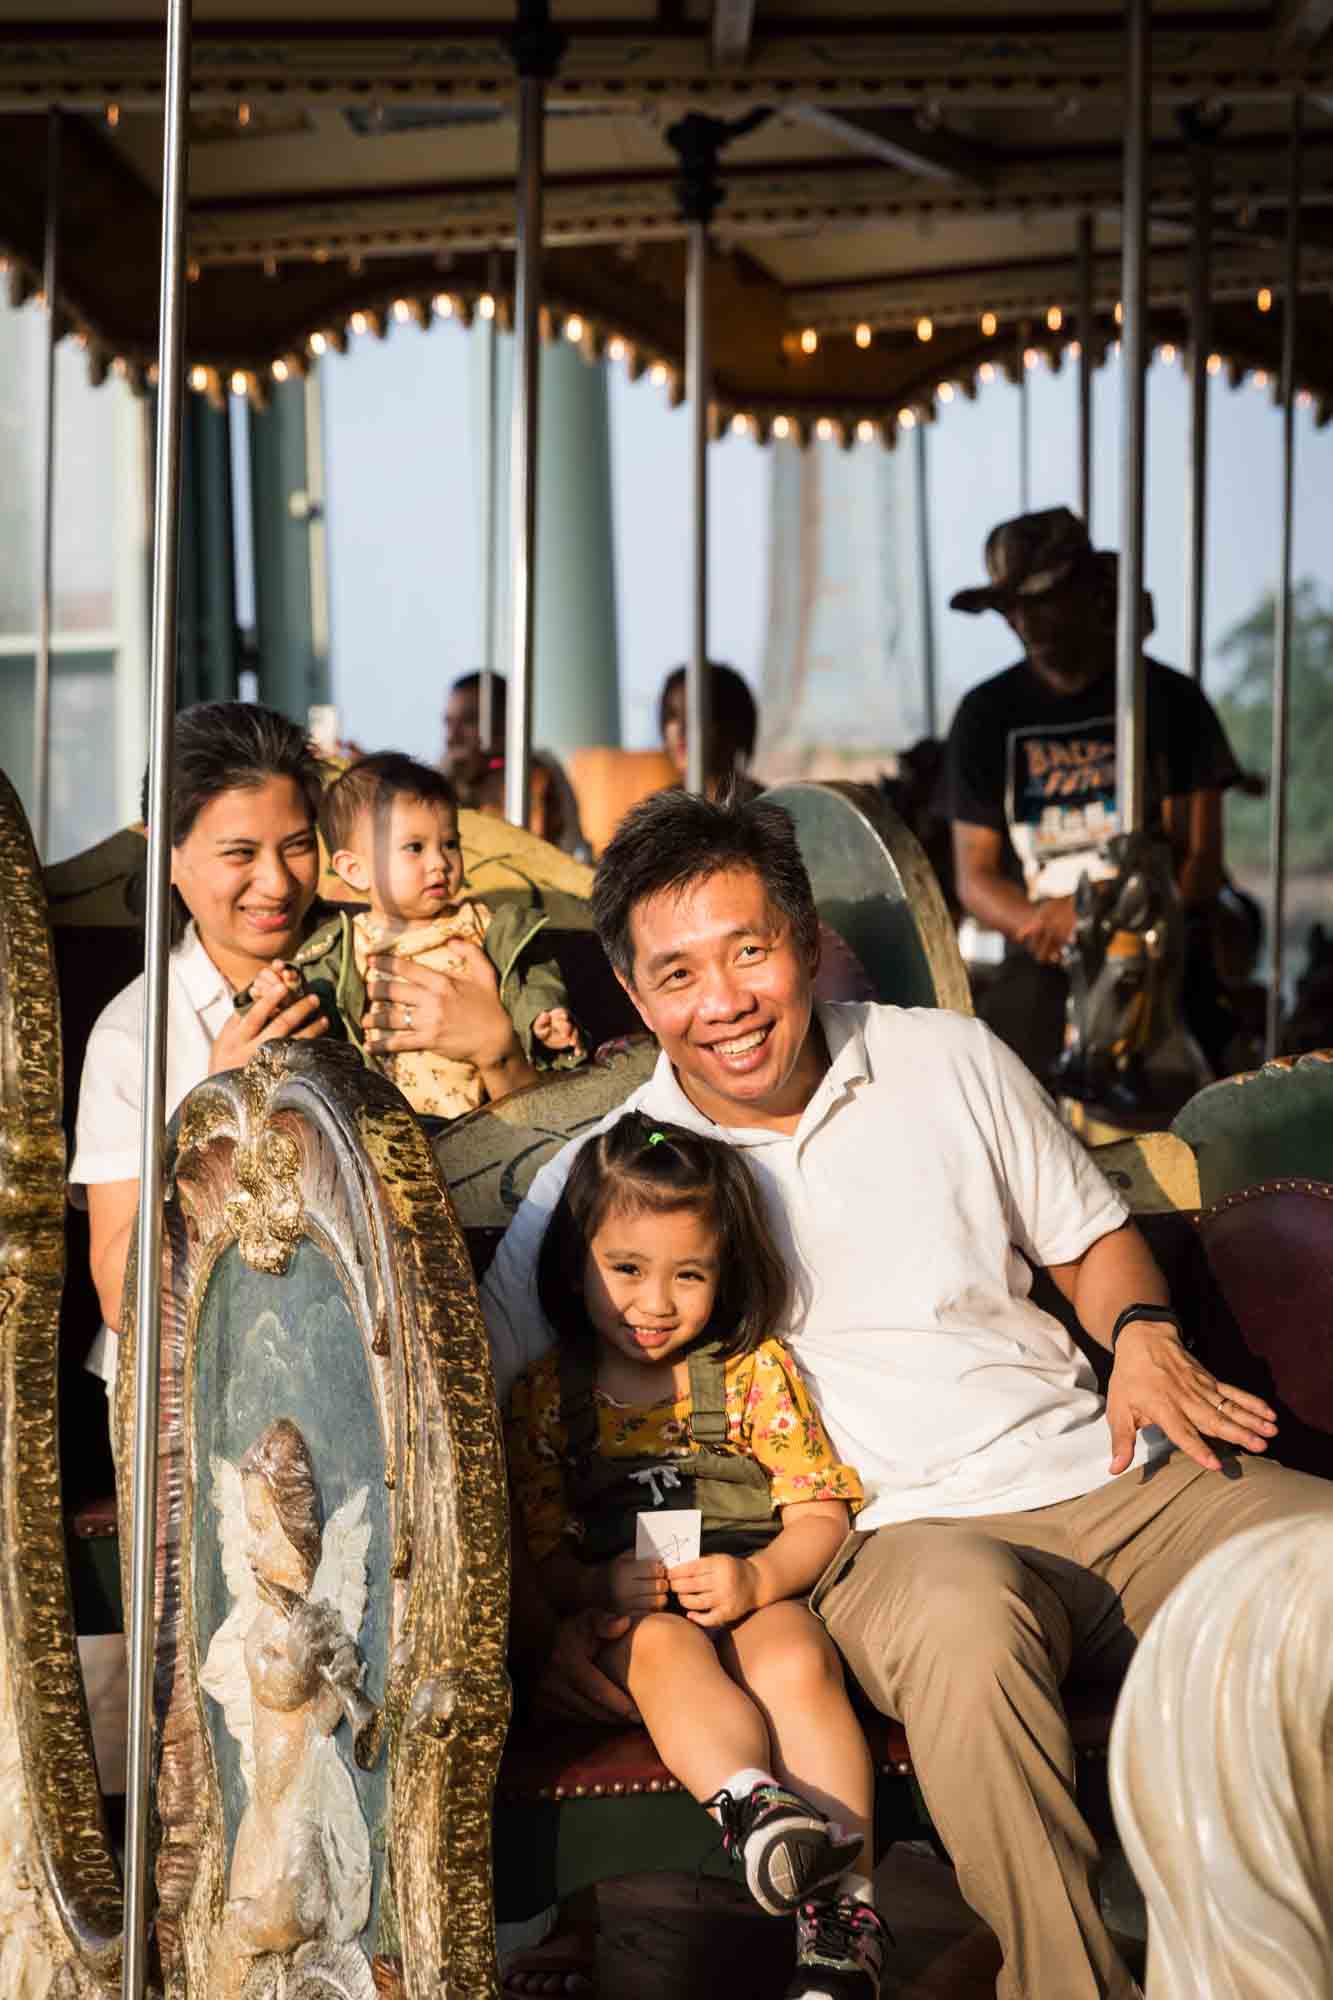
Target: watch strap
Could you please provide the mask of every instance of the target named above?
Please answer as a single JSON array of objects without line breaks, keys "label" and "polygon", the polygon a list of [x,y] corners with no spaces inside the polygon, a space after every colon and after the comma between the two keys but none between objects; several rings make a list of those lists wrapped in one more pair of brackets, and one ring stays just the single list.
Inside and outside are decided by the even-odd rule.
[{"label": "watch strap", "polygon": [[1173,1328],[1182,1346],[1188,1351],[1193,1351],[1193,1341],[1186,1333],[1182,1320],[1176,1311],[1169,1306],[1158,1304],[1137,1303],[1126,1307],[1119,1314],[1112,1329],[1110,1339],[1110,1350],[1114,1356],[1120,1334],[1127,1325],[1136,1320],[1166,1324]]}]

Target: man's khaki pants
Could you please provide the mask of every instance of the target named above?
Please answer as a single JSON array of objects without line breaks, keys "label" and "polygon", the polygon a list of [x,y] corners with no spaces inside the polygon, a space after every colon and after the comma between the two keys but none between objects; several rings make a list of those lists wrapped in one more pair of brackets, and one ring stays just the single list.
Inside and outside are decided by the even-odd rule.
[{"label": "man's khaki pants", "polygon": [[1004,1952],[998,2000],[1125,2000],[1137,1990],[1110,1942],[1097,1907],[1095,1841],[1075,1802],[1075,1759],[1058,1689],[1071,1668],[1084,1680],[1120,1679],[1152,1615],[1192,1566],[1222,1542],[1252,1526],[1312,1511],[1333,1514],[1333,1484],[1250,1457],[1231,1458],[1218,1474],[1178,1454],[1118,1477],[1089,1494],[1034,1511],[961,1520],[929,1519],[848,1536],[811,1598],[854,1675],[878,1708],[906,1725],[918,1780],[970,1906],[994,1929]]}]

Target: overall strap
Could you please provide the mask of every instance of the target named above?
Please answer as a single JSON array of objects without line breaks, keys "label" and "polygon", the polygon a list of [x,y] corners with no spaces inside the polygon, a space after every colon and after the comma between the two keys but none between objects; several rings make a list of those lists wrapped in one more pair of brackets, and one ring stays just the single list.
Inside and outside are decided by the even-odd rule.
[{"label": "overall strap", "polygon": [[595,1376],[588,1342],[561,1342],[558,1351],[561,1422],[566,1434],[568,1455],[575,1462],[587,1459],[596,1451],[599,1435],[597,1413],[593,1395]]},{"label": "overall strap", "polygon": [[724,1365],[716,1343],[710,1343],[690,1353],[688,1365],[691,1406],[690,1431],[696,1444],[702,1447],[725,1444],[728,1435]]}]

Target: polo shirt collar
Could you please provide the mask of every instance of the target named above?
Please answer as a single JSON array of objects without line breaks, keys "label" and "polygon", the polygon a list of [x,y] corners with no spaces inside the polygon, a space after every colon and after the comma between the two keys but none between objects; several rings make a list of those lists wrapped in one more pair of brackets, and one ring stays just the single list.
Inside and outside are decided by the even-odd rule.
[{"label": "polo shirt collar", "polygon": [[191,920],[173,956],[174,968],[192,1008],[200,1015],[224,998],[230,998],[231,988],[225,977],[212,961],[202,943],[195,925]]},{"label": "polo shirt collar", "polygon": [[806,1107],[795,1134],[787,1135],[765,1127],[719,1126],[696,1107],[683,1090],[665,1052],[660,1053],[649,1089],[652,1114],[706,1136],[725,1132],[731,1143],[753,1147],[792,1137],[798,1144],[806,1138],[837,1100],[848,1094],[855,1083],[869,1079],[870,1070],[861,1020],[862,1006],[816,1003],[814,1014],[823,1032],[830,1059],[829,1066]]}]

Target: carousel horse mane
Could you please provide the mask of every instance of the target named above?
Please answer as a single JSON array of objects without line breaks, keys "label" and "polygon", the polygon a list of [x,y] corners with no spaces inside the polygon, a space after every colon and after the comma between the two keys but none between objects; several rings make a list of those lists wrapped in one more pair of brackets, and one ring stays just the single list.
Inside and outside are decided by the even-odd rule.
[{"label": "carousel horse mane", "polygon": [[1178,1586],[1152,1624],[1128,1673],[1112,1729],[1109,1754],[1112,1798],[1121,1839],[1150,1911],[1147,2000],[1321,2000],[1333,1990],[1333,1530],[1327,1516],[1310,1515],[1249,1530],[1212,1553]]}]

